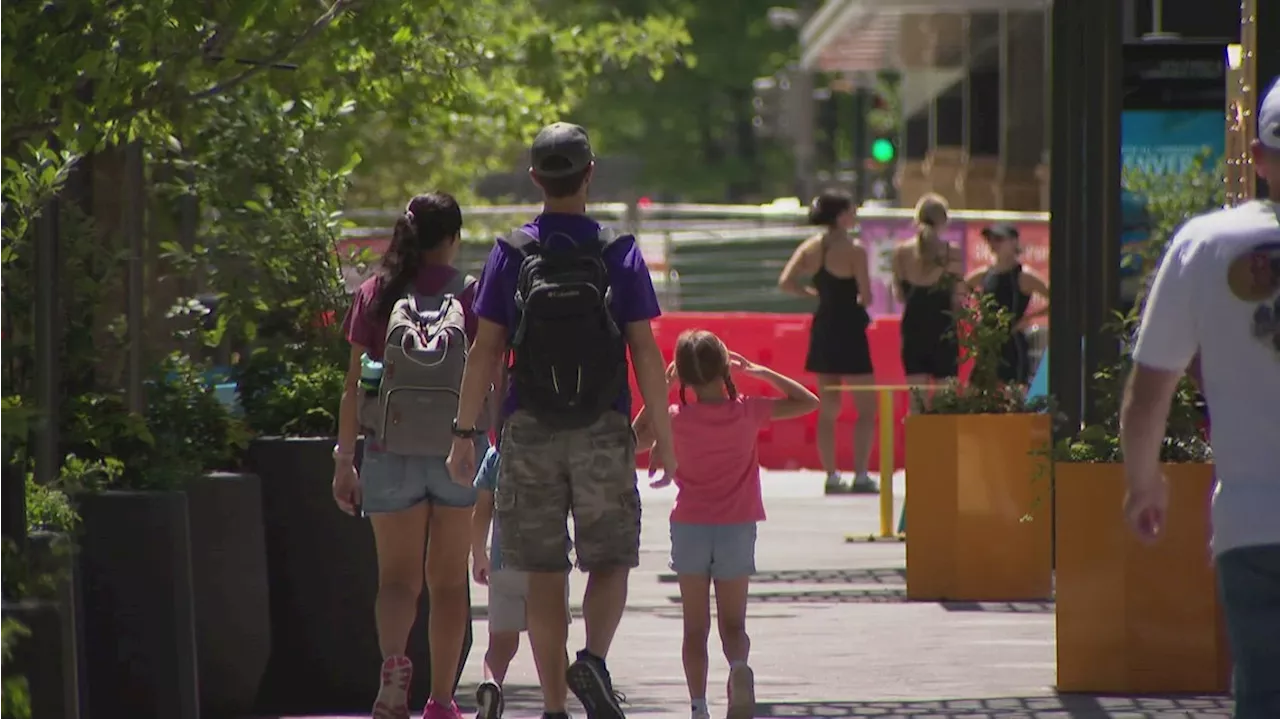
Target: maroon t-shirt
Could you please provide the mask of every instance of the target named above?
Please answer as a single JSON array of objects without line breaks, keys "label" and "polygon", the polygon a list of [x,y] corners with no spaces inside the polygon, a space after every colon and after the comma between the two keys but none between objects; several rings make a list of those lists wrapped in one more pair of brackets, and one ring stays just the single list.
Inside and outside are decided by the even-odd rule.
[{"label": "maroon t-shirt", "polygon": [[[366,348],[369,357],[377,361],[382,361],[389,316],[376,316],[378,293],[384,280],[377,274],[361,284],[354,294],[352,305],[344,319],[343,328],[344,334],[350,343]],[[454,267],[442,265],[426,265],[421,268],[414,282],[415,292],[429,296],[438,295],[448,283],[458,272]],[[474,340],[477,324],[477,319],[473,309],[476,286],[473,282],[471,287],[464,291],[459,297],[465,312],[465,329],[469,340]]]}]

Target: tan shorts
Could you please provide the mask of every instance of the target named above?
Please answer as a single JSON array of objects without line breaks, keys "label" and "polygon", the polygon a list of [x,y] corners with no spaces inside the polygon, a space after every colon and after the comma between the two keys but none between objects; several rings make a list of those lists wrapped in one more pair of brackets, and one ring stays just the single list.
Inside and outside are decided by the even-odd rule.
[{"label": "tan shorts", "polygon": [[505,566],[526,571],[553,572],[570,570],[567,518],[572,514],[575,528],[574,545],[580,569],[588,570],[638,566],[641,508],[636,479],[634,436],[627,416],[610,410],[589,427],[571,430],[554,430],[544,426],[528,412],[518,411],[506,420],[501,439],[500,477],[495,495],[496,520],[500,527],[501,554]]},{"label": "tan shorts", "polygon": [[[488,610],[489,633],[510,632],[521,632],[527,630],[526,611],[528,591],[528,574],[522,571],[504,568],[494,571],[489,577]],[[571,623],[571,615],[569,611],[569,590],[568,579],[566,574],[565,592],[566,621]]]}]

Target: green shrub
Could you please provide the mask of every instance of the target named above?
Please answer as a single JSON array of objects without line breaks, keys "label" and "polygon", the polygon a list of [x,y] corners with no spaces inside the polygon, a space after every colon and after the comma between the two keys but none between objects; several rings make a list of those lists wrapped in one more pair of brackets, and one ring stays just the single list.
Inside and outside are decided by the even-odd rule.
[{"label": "green shrub", "polygon": [[283,357],[265,350],[260,350],[242,359],[234,371],[247,424],[256,434],[264,436],[332,436],[336,434],[339,406],[345,382],[346,366],[333,360],[333,354],[316,354],[294,347],[290,353],[294,357]]},{"label": "green shrub", "polygon": [[[1138,300],[1128,312],[1116,314],[1106,331],[1122,344],[1119,360],[1095,372],[1092,378],[1096,391],[1091,400],[1102,422],[1085,425],[1075,436],[1062,440],[1054,450],[1058,460],[1077,462],[1119,462],[1123,460],[1119,438],[1120,412],[1126,380],[1133,367],[1132,351],[1144,299],[1159,260],[1176,231],[1189,218],[1221,207],[1225,199],[1222,164],[1214,168],[1208,166],[1208,153],[1203,153],[1182,173],[1160,173],[1142,170],[1127,171],[1123,177],[1126,190],[1147,199],[1151,228],[1149,237],[1139,256],[1145,276]],[[1209,462],[1213,455],[1200,427],[1201,417],[1196,405],[1197,392],[1193,383],[1185,377],[1179,384],[1173,400],[1161,452],[1161,462]]]}]

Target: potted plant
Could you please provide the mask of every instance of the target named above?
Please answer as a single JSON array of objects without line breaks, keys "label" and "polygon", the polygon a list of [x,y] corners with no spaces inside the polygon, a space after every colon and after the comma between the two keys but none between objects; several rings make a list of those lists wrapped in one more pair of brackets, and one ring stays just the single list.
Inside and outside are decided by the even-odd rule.
[{"label": "potted plant", "polygon": [[[1058,686],[1060,691],[1137,693],[1222,692],[1228,688],[1229,662],[1209,546],[1211,531],[1208,507],[1214,480],[1211,452],[1205,438],[1194,383],[1185,378],[1175,394],[1161,456],[1169,486],[1168,521],[1159,542],[1148,547],[1131,536],[1120,511],[1125,489],[1119,434],[1119,412],[1124,382],[1132,366],[1129,345],[1139,318],[1141,303],[1117,317],[1111,328],[1123,347],[1119,361],[1094,374],[1102,422],[1088,425],[1056,447],[1054,469]],[[1132,192],[1150,198],[1151,236],[1139,258],[1150,271],[1178,225],[1191,216],[1220,206],[1224,198],[1221,172],[1208,171],[1202,158],[1181,174],[1126,173],[1126,184]]]},{"label": "potted plant", "polygon": [[[87,705],[92,715],[199,717],[201,700],[199,663],[205,663],[211,691],[220,691],[219,674],[230,661],[254,667],[254,646],[259,645],[265,663],[267,636],[264,549],[240,551],[256,535],[251,520],[258,497],[250,497],[249,508],[216,517],[203,507],[192,515],[188,490],[194,487],[198,499],[217,502],[222,487],[201,480],[213,468],[225,466],[239,441],[237,427],[195,364],[185,355],[174,353],[157,366],[144,386],[145,402],[142,414],[128,412],[121,394],[93,394],[76,400],[69,437],[75,452],[63,466],[82,521],[78,539],[86,649]],[[245,640],[243,645],[218,650],[236,637]],[[230,572],[218,555],[229,557],[236,566]],[[100,465],[108,470],[90,472],[83,468]]]},{"label": "potted plant", "polygon": [[[5,541],[3,553],[3,652],[4,656],[3,717],[10,718],[41,716],[79,717],[79,698],[75,610],[76,606],[73,578],[74,547],[73,536],[80,519],[60,483],[39,485],[29,472],[25,479],[25,533],[20,541]],[[11,418],[10,405],[6,400],[6,422]],[[5,424],[6,436],[16,428]]]},{"label": "potted plant", "polygon": [[1044,399],[1028,400],[1026,387],[1001,383],[997,375],[1002,347],[1010,335],[1010,315],[990,297],[979,293],[956,311],[962,360],[973,364],[967,384],[953,380],[929,394],[913,389],[913,405],[919,409],[905,420],[905,466],[909,482],[905,511],[912,520],[907,542],[907,596],[914,600],[1000,601],[1045,599],[1052,595],[1052,535],[1049,521],[1027,521],[1027,508],[1037,504],[1035,479],[1048,474],[1051,421]]},{"label": "potted plant", "polygon": [[[368,710],[376,695],[376,672],[381,660],[373,614],[378,585],[376,553],[368,520],[346,516],[334,503],[330,489],[339,400],[344,387],[345,367],[340,347],[331,352],[290,350],[254,353],[243,358],[237,372],[241,402],[250,425],[257,435],[248,449],[247,462],[261,478],[271,601],[273,645],[258,708],[271,713],[306,713]],[[426,627],[430,600],[424,585],[406,653],[417,667],[410,690],[412,704],[424,704],[429,693],[430,659]],[[472,638],[469,625],[458,672],[470,650]]]},{"label": "potted plant", "polygon": [[0,685],[0,716],[4,719],[32,719],[32,703],[30,695],[30,684],[25,674],[20,670],[14,670],[15,647],[31,636],[30,631],[19,619],[8,617],[7,609],[0,628],[0,661],[4,665],[2,685]]},{"label": "potted plant", "polygon": [[269,656],[271,643],[267,566],[260,478],[239,468],[249,439],[247,427],[224,406],[211,385],[209,374],[185,355],[174,354],[162,366],[166,381],[152,385],[147,409],[156,441],[175,446],[192,439],[182,451],[187,461],[175,464],[182,473],[169,481],[186,492],[191,556],[200,703],[202,719],[237,719],[252,713]]}]

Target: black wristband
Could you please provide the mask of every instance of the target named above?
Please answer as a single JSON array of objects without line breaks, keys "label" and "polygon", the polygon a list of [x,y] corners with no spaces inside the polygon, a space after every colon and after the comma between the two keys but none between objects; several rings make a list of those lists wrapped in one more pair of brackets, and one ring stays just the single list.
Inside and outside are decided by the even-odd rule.
[{"label": "black wristband", "polygon": [[462,439],[472,439],[478,435],[479,431],[477,428],[473,427],[469,429],[463,429],[459,427],[457,419],[455,417],[451,426],[451,432],[453,436]]}]

